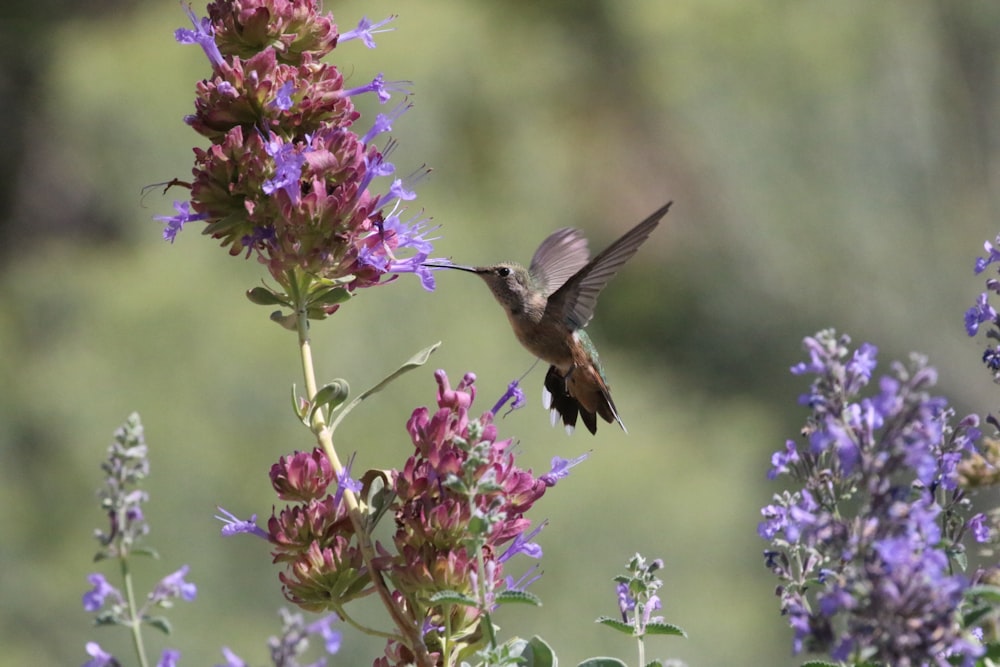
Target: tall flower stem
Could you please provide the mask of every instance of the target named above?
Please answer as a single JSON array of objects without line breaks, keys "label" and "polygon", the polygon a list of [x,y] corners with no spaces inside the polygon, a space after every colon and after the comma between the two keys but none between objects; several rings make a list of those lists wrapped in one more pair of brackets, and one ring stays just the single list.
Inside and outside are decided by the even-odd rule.
[{"label": "tall flower stem", "polygon": [[126,557],[122,557],[120,561],[122,574],[130,618],[131,618],[130,629],[138,661],[140,667],[148,667],[141,629],[141,621],[138,609],[135,600],[135,596],[133,583],[128,561]]},{"label": "tall flower stem", "polygon": [[[423,667],[433,667],[434,663],[427,652],[418,627],[394,599],[382,576],[373,563],[375,552],[365,516],[361,509],[356,495],[348,488],[343,488],[343,496],[364,562],[374,586],[393,621],[402,634],[402,640],[414,654],[417,664]],[[305,290],[300,289],[297,313],[297,326],[300,354],[307,396],[311,399],[317,394],[317,385],[310,342],[307,309],[301,297]],[[344,467],[335,450],[332,432],[329,428],[323,410],[314,410],[310,427],[324,451],[338,477],[343,475]]]}]

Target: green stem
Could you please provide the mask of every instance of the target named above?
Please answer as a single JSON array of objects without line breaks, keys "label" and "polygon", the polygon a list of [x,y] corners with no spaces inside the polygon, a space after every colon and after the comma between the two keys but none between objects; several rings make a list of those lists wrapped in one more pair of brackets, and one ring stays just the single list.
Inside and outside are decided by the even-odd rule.
[{"label": "green stem", "polygon": [[130,623],[129,623],[134,646],[140,667],[148,667],[141,629],[141,613],[136,604],[133,583],[127,557],[124,556],[120,558],[121,569],[129,612]]},{"label": "green stem", "polygon": [[[421,637],[420,629],[394,599],[381,574],[374,565],[375,551],[366,518],[354,493],[349,489],[345,489],[342,496],[352,523],[364,563],[375,589],[396,626],[403,635],[399,638],[413,653],[419,667],[434,667],[434,662],[429,655]],[[309,326],[302,287],[295,296],[298,303],[297,313],[297,327],[301,361],[307,398],[312,401],[317,392],[317,384],[309,335]],[[328,427],[323,410],[314,410],[312,419],[311,428],[337,476],[342,476],[344,467],[334,447],[332,432]]]},{"label": "green stem", "polygon": [[639,636],[638,641],[638,667],[644,667],[646,663],[645,661],[644,642],[644,638]]}]

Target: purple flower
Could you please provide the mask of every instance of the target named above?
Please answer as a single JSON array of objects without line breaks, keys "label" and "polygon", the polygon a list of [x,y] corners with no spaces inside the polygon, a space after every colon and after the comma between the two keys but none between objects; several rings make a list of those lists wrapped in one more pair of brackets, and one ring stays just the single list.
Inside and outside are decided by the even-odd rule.
[{"label": "purple flower", "polygon": [[759,511],[765,520],[758,524],[758,535],[765,540],[772,541],[781,532],[785,530],[788,524],[788,518],[787,509],[779,505],[771,504],[766,506]]},{"label": "purple flower", "polygon": [[220,68],[226,63],[215,41],[214,31],[211,20],[206,17],[199,20],[197,16],[189,5],[182,5],[193,25],[195,30],[179,28],[175,31],[175,40],[182,44],[196,44],[200,45],[208,58],[214,69]]},{"label": "purple flower", "polygon": [[176,667],[180,657],[180,651],[172,649],[164,649],[158,662],[156,667]]},{"label": "purple flower", "polygon": [[534,582],[541,578],[541,573],[538,564],[535,564],[524,573],[520,578],[516,579],[509,575],[505,576],[504,581],[506,590],[519,591],[523,592]]},{"label": "purple flower", "polygon": [[512,402],[509,410],[503,415],[505,416],[511,412],[524,406],[526,402],[526,399],[523,391],[520,387],[518,380],[513,380],[509,384],[506,392],[501,397],[493,407],[491,411],[494,416],[499,412],[508,401]]},{"label": "purple flower", "polygon": [[990,529],[987,523],[987,516],[983,513],[977,513],[968,521],[968,525],[972,532],[975,540],[979,543],[987,543],[990,539]]},{"label": "purple flower", "polygon": [[268,533],[256,525],[257,515],[253,514],[248,520],[241,520],[233,514],[221,507],[216,507],[224,516],[218,516],[214,517],[225,523],[221,531],[222,536],[226,537],[243,533],[253,534],[264,539],[269,539]]},{"label": "purple flower", "polygon": [[[426,227],[423,220],[403,222],[395,212],[388,216],[383,224],[382,229],[374,232],[367,238],[359,253],[359,263],[364,266],[370,266],[381,272],[393,274],[404,273],[414,273],[419,277],[423,288],[428,291],[433,291],[435,283],[431,269],[425,266],[432,248],[431,239],[427,235],[439,227]],[[403,258],[395,256],[398,251],[415,252],[411,256]]]},{"label": "purple flower", "polygon": [[409,93],[409,89],[414,83],[410,81],[394,81],[386,82],[382,73],[380,73],[368,84],[350,89],[343,90],[340,94],[343,97],[350,97],[367,93],[374,92],[382,105],[391,99],[391,93],[396,92]]},{"label": "purple flower", "polygon": [[369,145],[374,138],[383,133],[391,131],[393,123],[404,113],[410,110],[414,105],[405,102],[398,105],[388,114],[378,113],[375,121],[370,129],[361,138],[362,142]]},{"label": "purple flower", "polygon": [[294,81],[288,79],[277,92],[274,99],[269,104],[274,107],[285,112],[293,107],[293,101],[291,95],[295,92]]},{"label": "purple flower", "polygon": [[790,465],[796,463],[800,460],[795,441],[786,439],[785,450],[773,453],[771,459],[771,468],[768,472],[767,477],[773,481],[778,475],[790,472]]},{"label": "purple flower", "polygon": [[163,578],[154,588],[149,597],[153,605],[179,598],[188,601],[194,601],[197,589],[195,584],[185,581],[185,577],[190,567],[186,565]]},{"label": "purple flower", "polygon": [[297,150],[294,144],[283,142],[280,137],[272,133],[266,147],[267,154],[274,158],[274,176],[264,181],[261,189],[265,194],[272,195],[279,190],[283,190],[293,205],[297,205],[301,195],[301,183],[302,169],[306,162],[305,152],[309,150],[308,145],[302,150]]},{"label": "purple flower", "polygon": [[226,661],[224,665],[217,665],[214,667],[247,667],[247,663],[244,661],[227,647],[223,646],[221,650]]},{"label": "purple flower", "polygon": [[344,492],[349,490],[351,493],[356,494],[360,493],[363,487],[360,481],[351,479],[350,473],[354,460],[353,453],[346,466],[336,475],[337,485],[337,490],[333,501],[335,505],[340,505]]},{"label": "purple flower", "polygon": [[378,23],[372,24],[366,16],[363,17],[356,28],[340,34],[338,39],[338,43],[342,43],[354,39],[359,39],[364,43],[367,48],[372,49],[376,48],[375,42],[373,36],[375,34],[387,32],[395,30],[395,28],[390,28],[378,29],[395,19],[397,15],[392,15]]},{"label": "purple flower", "polygon": [[120,592],[108,582],[102,574],[98,573],[89,574],[87,579],[94,586],[91,590],[86,592],[82,597],[83,607],[85,611],[90,612],[98,611],[104,604],[105,600],[108,596],[112,596],[117,602],[121,602],[122,598]]},{"label": "purple flower", "polygon": [[628,583],[623,582],[619,582],[616,587],[618,605],[622,618],[623,622],[627,622],[629,614],[635,608],[636,602],[634,598],[630,595]]},{"label": "purple flower", "polygon": [[333,624],[340,620],[336,614],[329,614],[310,624],[306,629],[309,634],[318,634],[323,638],[325,651],[331,655],[336,654],[341,647],[342,635],[340,631],[333,628]]},{"label": "purple flower", "polygon": [[112,655],[106,652],[95,642],[88,642],[85,647],[86,652],[92,659],[86,662],[82,667],[118,667],[120,664]]},{"label": "purple flower", "polygon": [[505,562],[515,555],[519,554],[523,554],[531,558],[538,559],[542,557],[543,553],[541,548],[538,544],[531,541],[536,537],[547,524],[547,522],[541,522],[535,529],[528,533],[522,533],[516,536],[504,552],[496,559],[501,563]]},{"label": "purple flower", "polygon": [[557,481],[568,476],[570,469],[585,460],[589,455],[587,452],[571,460],[556,456],[552,458],[550,471],[539,478],[547,487],[551,487],[555,485]]},{"label": "purple flower", "polygon": [[[984,242],[984,248],[987,253],[987,257],[983,258],[977,258],[975,265],[975,273],[978,274],[985,270],[989,265],[1000,260],[1000,250],[990,242],[988,240]],[[998,236],[995,243],[1000,247],[1000,236]]]},{"label": "purple flower", "polygon": [[187,222],[207,219],[207,214],[201,213],[193,213],[190,207],[191,205],[189,201],[175,201],[173,206],[177,214],[173,216],[154,216],[154,219],[166,223],[163,233],[163,239],[173,243],[177,235],[183,228]]},{"label": "purple flower", "polygon": [[970,337],[976,335],[979,329],[980,324],[984,322],[997,322],[997,311],[990,304],[988,300],[988,295],[984,291],[980,296],[974,306],[967,310],[965,314],[965,327],[967,332]]}]

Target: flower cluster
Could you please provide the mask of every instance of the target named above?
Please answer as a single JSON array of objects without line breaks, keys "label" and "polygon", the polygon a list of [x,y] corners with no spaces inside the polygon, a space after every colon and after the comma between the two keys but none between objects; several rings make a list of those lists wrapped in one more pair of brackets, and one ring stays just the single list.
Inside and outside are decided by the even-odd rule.
[{"label": "flower cluster", "polygon": [[[530,521],[524,515],[545,492],[547,483],[515,465],[511,439],[498,440],[492,410],[475,419],[468,414],[475,395],[474,374],[466,374],[454,389],[443,371],[436,372],[438,410],[432,415],[425,407],[415,411],[406,425],[416,451],[395,476],[394,489],[398,499],[394,540],[397,554],[390,562],[394,580],[408,607],[431,628],[452,628],[452,640],[464,637],[475,628],[481,612],[495,607],[495,594],[503,582],[504,563],[519,552],[538,558],[542,550],[530,541],[538,530],[529,533]],[[450,606],[450,618],[444,618],[446,607],[426,604],[428,591],[451,590],[477,600],[477,607]],[[430,630],[427,639],[433,644],[440,630]]]},{"label": "flower cluster", "polygon": [[[282,635],[269,637],[268,645],[272,663],[275,667],[298,667],[300,659],[309,649],[310,635],[318,635],[322,640],[326,653],[332,655],[339,651],[341,643],[341,632],[331,627],[338,619],[335,614],[326,615],[306,625],[302,615],[281,608],[279,612],[282,619]],[[216,667],[247,667],[247,663],[227,647],[223,647],[222,652],[226,663]],[[323,667],[327,664],[324,657],[314,663],[310,663],[312,667]]]},{"label": "flower cluster", "polygon": [[[532,541],[539,532],[524,515],[543,494],[585,457],[570,460],[554,457],[551,470],[537,477],[515,464],[512,439],[498,440],[493,416],[509,400],[517,404],[520,396],[515,384],[495,407],[476,418],[469,413],[475,396],[474,375],[470,373],[453,389],[444,371],[437,371],[437,411],[418,408],[406,424],[415,450],[400,470],[369,471],[362,484],[350,478],[350,465],[338,476],[321,449],[284,456],[270,469],[273,488],[289,505],[272,513],[266,532],[255,525],[256,516],[242,522],[226,512],[224,534],[253,533],[270,541],[274,560],[285,567],[279,575],[286,598],[311,611],[331,610],[348,619],[347,603],[372,592],[372,574],[364,559],[361,542],[373,539],[370,534],[358,536],[344,494],[348,488],[370,517],[364,526],[371,532],[381,515],[395,516],[394,548],[375,542],[372,565],[390,585],[392,597],[414,628],[419,628],[428,654],[450,665],[482,644],[484,619],[508,594],[526,595],[524,589],[538,577],[533,567],[517,579],[504,573],[506,563],[517,554],[539,559],[542,549]],[[415,657],[412,648],[393,637],[378,665],[409,665]]]},{"label": "flower cluster", "polygon": [[[996,278],[988,278],[986,282],[987,291],[980,294],[975,304],[965,312],[965,327],[969,336],[975,336],[983,324],[989,324],[993,325],[985,332],[987,337],[1000,341],[1000,315],[992,306],[989,301],[989,293],[1000,294],[1000,281]],[[1000,262],[1000,235],[996,240],[996,246],[987,240],[984,244],[987,256],[978,258],[975,263],[975,271],[977,275],[984,271],[992,264]],[[982,360],[989,370],[993,373],[994,381],[1000,383],[1000,345],[988,345],[982,356]]]},{"label": "flower cluster", "polygon": [[[417,272],[425,288],[434,289],[430,270],[421,265],[432,250],[424,220],[402,220],[403,202],[416,198],[411,186],[426,170],[405,179],[396,177],[382,194],[371,189],[375,178],[394,176],[395,166],[386,159],[393,145],[390,140],[381,150],[375,143],[410,106],[405,100],[388,113],[378,115],[371,127],[359,136],[351,128],[359,116],[351,97],[371,92],[384,104],[394,92],[406,89],[406,82],[387,82],[381,74],[364,86],[345,88],[341,70],[320,60],[339,44],[354,39],[374,48],[373,36],[390,19],[374,25],[364,18],[356,29],[340,34],[331,14],[320,15],[318,0],[219,0],[208,6],[208,18],[200,18],[187,8],[194,29],[178,29],[176,40],[202,46],[212,66],[211,76],[197,84],[195,112],[185,121],[212,144],[206,149],[196,148],[190,201],[175,202],[176,215],[157,218],[166,223],[163,237],[172,241],[187,221],[205,221],[204,233],[219,239],[232,255],[257,256],[280,285],[290,292],[303,275],[337,285],[347,292],[379,283],[388,273]],[[321,303],[328,313],[336,309],[336,302]]]},{"label": "flower cluster", "polygon": [[[170,626],[165,618],[151,615],[154,609],[171,607],[175,600],[193,601],[197,592],[196,585],[185,580],[189,569],[186,565],[162,578],[148,595],[144,603],[137,607],[132,589],[130,555],[156,555],[150,548],[138,546],[139,539],[149,531],[140,506],[148,497],[139,485],[149,473],[148,450],[139,416],[133,412],[115,434],[106,460],[101,467],[105,474],[105,485],[99,492],[101,508],[107,513],[110,525],[108,532],[97,530],[95,536],[101,547],[94,560],[114,559],[118,561],[127,594],[112,584],[100,573],[92,573],[87,578],[91,588],[81,597],[84,610],[95,615],[95,624],[103,626],[118,625],[128,627],[137,635],[142,623],[167,632]],[[89,642],[85,648],[90,658],[84,667],[113,667],[121,663],[96,642]],[[174,667],[180,653],[173,649],[165,649],[157,667]],[[142,650],[140,641],[136,650]],[[140,661],[146,665],[144,655]]]},{"label": "flower cluster", "polygon": [[[343,496],[344,489],[358,490],[357,483],[349,478],[349,467],[338,481],[323,450],[316,448],[310,453],[297,452],[288,457],[282,457],[272,466],[270,478],[279,498],[295,503],[272,515],[268,523],[267,537],[272,545],[274,562],[285,564],[285,571],[279,574],[286,598],[304,609],[315,611],[332,609],[342,614],[344,605],[351,600],[371,592],[371,584]],[[326,491],[335,481],[336,489],[332,495]]]},{"label": "flower cluster", "polygon": [[663,562],[659,559],[647,562],[643,556],[636,554],[628,563],[628,574],[616,577],[616,589],[622,622],[631,625],[636,636],[643,636],[647,627],[652,623],[663,623],[663,618],[659,616],[652,616],[652,612],[662,609],[662,604],[657,592],[662,586],[662,581],[656,576],[656,572],[663,568]]},{"label": "flower cluster", "polygon": [[936,381],[936,372],[917,356],[908,367],[894,363],[891,374],[879,377],[875,393],[862,397],[876,366],[876,348],[865,343],[851,353],[848,338],[827,330],[804,340],[810,360],[792,367],[793,374],[815,376],[810,389],[799,401],[812,411],[803,432],[807,441],[799,446],[793,440],[773,456],[769,477],[790,476],[797,488],[776,495],[774,503],[763,508],[759,535],[772,543],[765,553],[766,566],[782,580],[778,590],[782,609],[794,631],[794,649],[827,652],[836,660],[897,665],[947,664],[950,659],[970,665],[983,649],[961,625],[960,605],[970,582],[952,570],[964,562],[961,540],[968,528],[969,503],[959,485],[958,464],[975,453],[978,419],[971,415],[952,425],[954,414],[944,399],[927,393]]}]

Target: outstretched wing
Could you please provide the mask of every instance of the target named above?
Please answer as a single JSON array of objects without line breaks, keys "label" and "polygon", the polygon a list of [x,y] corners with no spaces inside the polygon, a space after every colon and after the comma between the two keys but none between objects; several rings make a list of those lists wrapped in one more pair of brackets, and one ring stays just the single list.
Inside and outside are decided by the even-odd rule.
[{"label": "outstretched wing", "polygon": [[613,243],[573,275],[552,294],[548,301],[548,307],[564,320],[571,329],[580,329],[586,326],[592,318],[599,294],[624,263],[633,256],[669,209],[673,202],[669,202]]},{"label": "outstretched wing", "polygon": [[587,240],[579,230],[572,228],[562,228],[555,231],[544,240],[534,254],[529,269],[531,275],[537,286],[546,297],[558,290],[562,285],[587,264],[589,257]]}]

